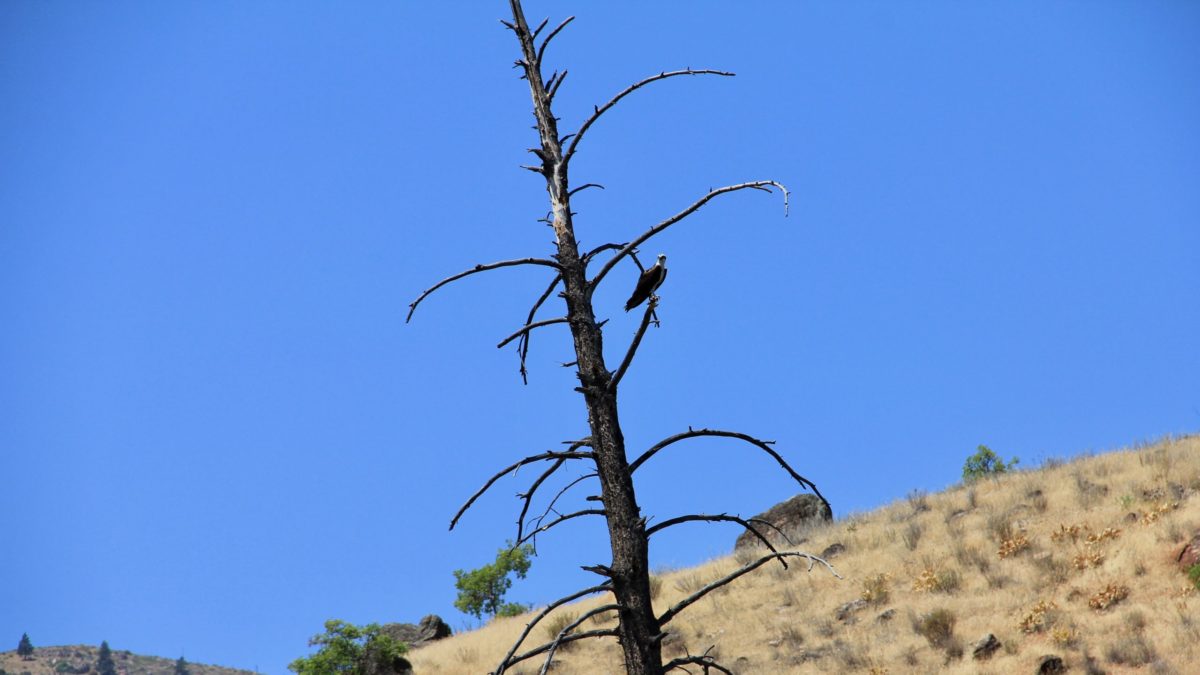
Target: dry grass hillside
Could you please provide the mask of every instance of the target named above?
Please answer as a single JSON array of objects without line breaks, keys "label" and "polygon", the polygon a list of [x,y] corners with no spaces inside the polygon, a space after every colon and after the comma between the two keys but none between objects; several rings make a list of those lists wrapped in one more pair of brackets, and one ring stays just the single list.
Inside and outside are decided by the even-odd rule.
[{"label": "dry grass hillside", "polygon": [[[671,657],[708,651],[738,675],[786,673],[1035,673],[1045,655],[1059,655],[1070,673],[1141,672],[1186,674],[1200,672],[1200,595],[1174,561],[1179,550],[1200,528],[1200,436],[1193,436],[1003,475],[929,495],[916,495],[872,512],[849,517],[804,533],[808,540],[796,549],[817,554],[838,543],[845,550],[829,559],[843,578],[839,580],[821,567],[767,565],[706,597],[670,624],[664,652]],[[493,621],[483,628],[431,644],[410,654],[417,675],[477,675],[491,671],[529,619],[531,615]],[[739,565],[740,554],[656,576],[656,607],[664,608]],[[611,641],[583,640],[556,655],[555,674],[597,675],[621,673],[619,648]],[[596,598],[558,609],[534,629],[526,645],[540,644],[551,636],[545,624],[561,628],[603,599]],[[974,659],[975,644],[990,633],[1000,643],[988,659]],[[518,673],[538,673],[540,659],[520,663]],[[581,629],[600,628],[614,622],[586,620]]]},{"label": "dry grass hillside", "polygon": [[[0,672],[9,675],[95,675],[99,652],[98,646],[80,645],[35,648],[32,659],[24,660],[14,651],[0,653]],[[112,656],[119,675],[173,675],[176,661],[172,659],[139,655],[126,651],[112,650]],[[187,668],[191,675],[254,675],[251,671],[199,664],[187,662]]]}]

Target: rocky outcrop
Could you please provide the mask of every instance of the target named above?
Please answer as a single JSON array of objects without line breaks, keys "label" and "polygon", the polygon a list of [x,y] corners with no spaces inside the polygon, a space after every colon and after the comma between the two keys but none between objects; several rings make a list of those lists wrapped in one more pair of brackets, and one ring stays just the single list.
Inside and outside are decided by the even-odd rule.
[{"label": "rocky outcrop", "polygon": [[[814,525],[821,524],[832,520],[833,515],[828,505],[815,495],[804,493],[795,496],[750,519],[755,528],[776,547],[799,544],[805,539],[803,532]],[[736,539],[735,550],[762,546],[762,541],[749,531],[745,531]],[[771,527],[752,522],[756,520],[764,520],[775,527]],[[791,544],[781,535],[780,530],[791,540]]]},{"label": "rocky outcrop", "polygon": [[1176,559],[1181,568],[1185,571],[1200,563],[1200,531],[1197,531],[1187,544],[1178,552]]},{"label": "rocky outcrop", "polygon": [[986,660],[991,658],[995,652],[1002,647],[1002,643],[998,640],[994,634],[989,633],[972,645],[972,657],[976,660]]},{"label": "rocky outcrop", "polygon": [[430,642],[448,637],[452,634],[451,628],[438,615],[427,615],[417,624],[408,624],[394,623],[386,624],[381,627],[381,633],[406,644],[412,649],[422,646]]}]

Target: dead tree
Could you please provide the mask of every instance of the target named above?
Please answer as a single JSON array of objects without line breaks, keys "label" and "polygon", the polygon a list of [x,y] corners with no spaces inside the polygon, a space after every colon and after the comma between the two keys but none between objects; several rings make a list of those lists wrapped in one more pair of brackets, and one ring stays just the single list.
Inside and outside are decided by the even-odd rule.
[{"label": "dead tree", "polygon": [[[577,358],[573,363],[588,415],[589,436],[569,443],[566,449],[527,456],[496,473],[466,503],[452,519],[451,530],[471,505],[501,478],[525,465],[550,464],[519,497],[524,501],[517,524],[516,546],[561,523],[577,518],[599,516],[606,519],[612,555],[611,562],[583,568],[602,576],[603,582],[554,601],[533,618],[492,674],[501,675],[515,664],[534,657],[544,657],[543,673],[548,669],[556,650],[566,643],[582,639],[612,637],[619,639],[628,675],[656,675],[693,665],[703,670],[729,673],[706,652],[662,662],[661,646],[665,625],[683,610],[717,588],[775,559],[787,568],[786,558],[807,558],[809,565],[829,563],[805,553],[775,550],[757,528],[764,525],[724,514],[696,514],[671,518],[648,528],[635,496],[633,471],[667,446],[697,436],[720,436],[739,440],[770,455],[796,482],[820,496],[815,485],[795,472],[769,442],[738,432],[693,428],[653,445],[629,464],[618,416],[617,389],[651,323],[657,324],[658,296],[650,296],[637,330],[616,370],[607,368],[603,351],[603,322],[597,321],[592,302],[593,293],[619,263],[629,258],[641,269],[636,249],[720,196],[745,190],[780,191],[786,213],[789,193],[775,180],[757,180],[710,190],[690,205],[625,243],[609,243],[581,253],[573,228],[571,198],[582,189],[601,186],[590,183],[571,188],[567,169],[584,139],[603,115],[632,93],[663,80],[685,76],[730,77],[733,73],[707,69],[666,70],[634,83],[594,109],[574,132],[562,135],[551,106],[568,73],[565,69],[544,77],[546,48],[574,18],[567,18],[540,39],[548,19],[531,30],[518,0],[509,0],[513,21],[501,21],[518,39],[521,57],[514,62],[529,86],[540,144],[529,150],[539,161],[524,168],[544,177],[551,208],[544,221],[554,228],[557,249],[550,257],[531,257],[477,265],[427,288],[409,307],[408,320],[421,302],[440,287],[467,276],[511,266],[542,266],[552,274],[547,287],[537,298],[521,327],[498,344],[503,346],[517,339],[521,378],[527,379],[526,360],[531,332],[546,325],[568,324]],[[657,614],[651,604],[648,557],[649,537],[668,526],[694,522],[733,522],[755,534],[771,551]],[[532,629],[555,608],[585,596],[602,593],[612,595],[612,601],[580,617],[546,644],[519,651]],[[591,471],[559,490],[543,514],[530,522],[527,517],[534,495],[547,479],[567,463],[585,463]],[[598,507],[562,514],[553,509],[555,502],[570,488],[594,477],[599,483]],[[575,632],[586,617],[602,612],[616,612],[617,627]],[[565,304],[565,315],[538,320],[537,314],[558,287]],[[608,257],[590,277],[588,267],[603,256]]]}]

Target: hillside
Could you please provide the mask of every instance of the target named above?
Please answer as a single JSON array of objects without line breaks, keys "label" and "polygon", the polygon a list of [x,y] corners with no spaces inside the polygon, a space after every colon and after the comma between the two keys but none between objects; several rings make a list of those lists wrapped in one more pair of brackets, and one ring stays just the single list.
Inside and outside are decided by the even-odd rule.
[{"label": "hillside", "polygon": [[[79,675],[85,674],[94,675],[99,651],[99,646],[73,645],[74,646],[35,647],[32,660],[23,660],[14,651],[0,652],[0,671],[9,675]],[[176,659],[137,655],[127,651],[113,650],[112,655],[119,675],[173,675]],[[187,667],[190,675],[253,675],[252,671],[248,671],[188,662]],[[34,640],[36,646],[36,635],[30,635]]]},{"label": "hillside", "polygon": [[[1070,673],[1126,672],[1190,673],[1200,661],[1200,596],[1175,561],[1180,550],[1200,529],[1200,435],[1026,469],[931,495],[917,494],[869,513],[853,515],[804,533],[808,540],[796,549],[818,554],[839,543],[845,550],[829,558],[842,580],[821,567],[767,565],[706,597],[670,624],[663,652],[670,657],[709,652],[738,675],[786,673],[1035,673],[1047,655],[1058,656]],[[480,630],[459,634],[410,653],[417,675],[476,675],[491,671],[530,619],[530,615],[495,620]],[[656,608],[663,609],[751,558],[742,554],[656,575]],[[554,673],[584,675],[620,674],[620,651],[613,641],[584,640],[557,654]],[[548,640],[547,624],[561,628],[604,598],[594,598],[557,610],[531,632],[526,648]],[[995,638],[989,659],[975,660],[974,649],[989,633]],[[530,659],[511,672],[537,673],[542,660]],[[611,626],[613,620],[588,621],[583,630]]]}]

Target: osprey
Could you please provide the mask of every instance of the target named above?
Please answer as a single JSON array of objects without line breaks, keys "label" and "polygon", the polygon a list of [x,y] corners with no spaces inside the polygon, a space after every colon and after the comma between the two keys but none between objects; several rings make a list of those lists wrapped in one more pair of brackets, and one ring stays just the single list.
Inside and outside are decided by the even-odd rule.
[{"label": "osprey", "polygon": [[666,255],[659,254],[655,265],[643,272],[638,280],[635,290],[624,307],[627,312],[647,300],[659,287],[666,278],[667,270],[665,266]]}]

